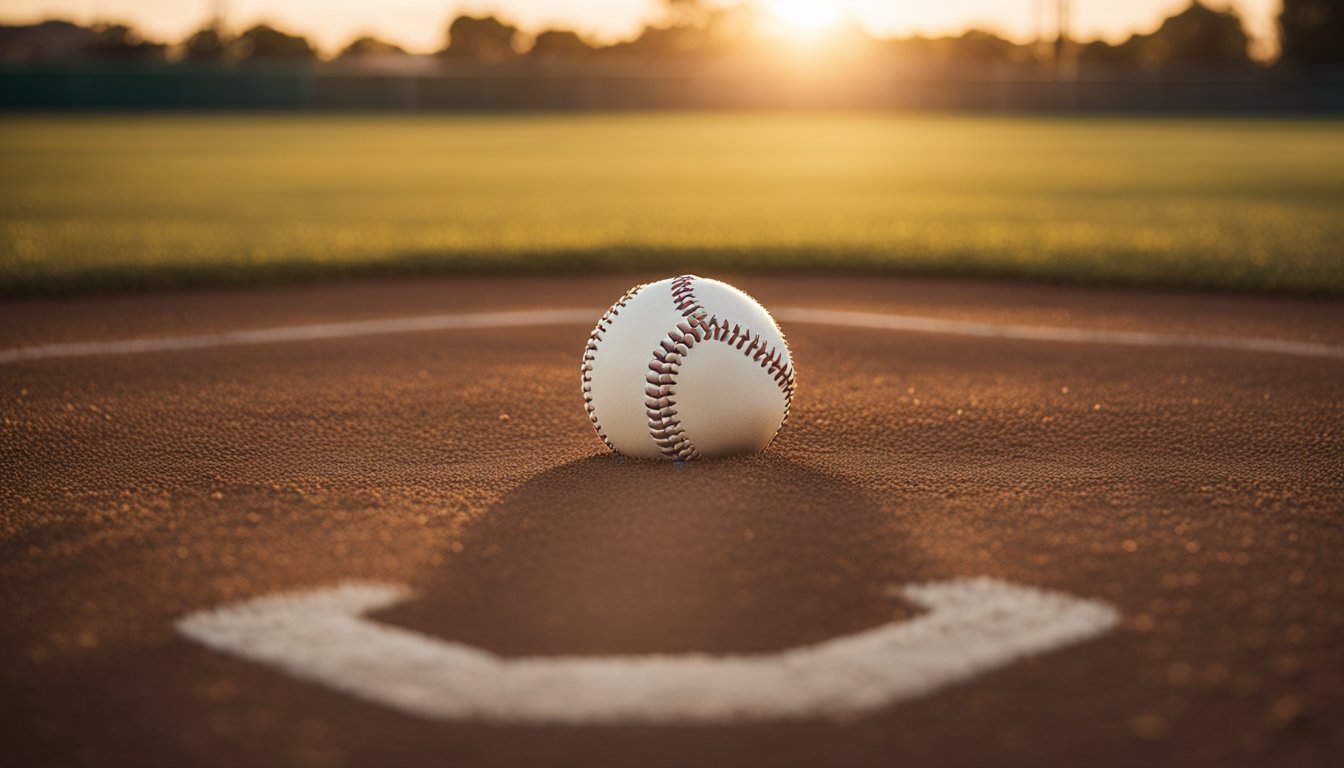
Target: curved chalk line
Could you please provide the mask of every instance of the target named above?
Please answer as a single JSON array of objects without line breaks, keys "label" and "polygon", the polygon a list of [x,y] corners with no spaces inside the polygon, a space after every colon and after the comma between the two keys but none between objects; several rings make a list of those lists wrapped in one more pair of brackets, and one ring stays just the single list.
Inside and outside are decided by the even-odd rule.
[{"label": "curved chalk line", "polygon": [[1221,336],[1090,329],[1071,327],[1016,325],[951,320],[916,316],[820,309],[787,308],[776,314],[789,322],[847,327],[1033,341],[1107,344],[1146,347],[1201,348],[1340,359],[1344,359],[1344,346],[1321,343],[1251,337]]},{"label": "curved chalk line", "polygon": [[904,586],[903,596],[928,612],[911,619],[774,653],[712,656],[707,654],[507,657],[362,618],[364,613],[400,603],[414,596],[407,587],[392,584],[348,583],[322,589],[265,596],[187,615],[175,624],[182,635],[213,650],[277,668],[289,674],[412,715],[434,719],[579,724],[625,722],[716,722],[851,716],[924,695],[1033,655],[1085,641],[1109,631],[1119,623],[1119,612],[1105,603],[984,578],[959,579]]},{"label": "curved chalk line", "polygon": [[[569,323],[589,324],[600,313],[589,309],[564,309],[432,315],[376,320],[300,325],[160,338],[57,343],[0,350],[0,364],[75,357],[171,352],[232,346],[346,338],[375,335],[448,330],[541,326]],[[773,313],[778,319],[792,323],[1043,342],[1087,343],[1159,348],[1200,348],[1344,360],[1344,345],[1250,337],[1192,335],[972,322],[906,315],[790,307]]]},{"label": "curved chalk line", "polygon": [[117,355],[194,350],[218,347],[346,338],[376,335],[447,330],[541,326],[565,323],[591,322],[595,314],[587,310],[537,310],[418,316],[377,320],[311,324],[182,336],[125,340],[61,343],[0,350],[0,364],[32,360],[86,356]]}]

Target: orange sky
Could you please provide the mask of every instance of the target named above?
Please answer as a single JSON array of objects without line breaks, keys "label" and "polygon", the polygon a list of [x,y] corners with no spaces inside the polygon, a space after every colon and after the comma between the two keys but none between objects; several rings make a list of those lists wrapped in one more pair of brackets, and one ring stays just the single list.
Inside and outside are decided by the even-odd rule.
[{"label": "orange sky", "polygon": [[[330,53],[358,34],[372,33],[396,41],[415,51],[431,51],[443,46],[445,23],[459,12],[495,12],[530,30],[552,25],[574,28],[597,40],[608,42],[628,37],[659,13],[659,0],[224,0],[230,26],[241,28],[262,19],[305,34]],[[991,29],[1019,40],[1031,38],[1040,7],[1054,8],[1055,0],[818,0],[818,4],[854,15],[872,34],[883,36],[956,33],[970,26]],[[0,19],[12,23],[60,17],[87,23],[99,19],[129,22],[158,39],[177,40],[199,27],[216,0],[0,0]],[[1189,0],[1073,0],[1076,37],[1122,38],[1135,29],[1152,30],[1161,18],[1187,5]],[[1214,6],[1233,6],[1240,11],[1262,54],[1272,50],[1275,19],[1281,0],[1205,0]],[[767,5],[773,2],[797,4],[808,0],[761,0]],[[717,0],[718,4],[731,4],[734,0]]]}]

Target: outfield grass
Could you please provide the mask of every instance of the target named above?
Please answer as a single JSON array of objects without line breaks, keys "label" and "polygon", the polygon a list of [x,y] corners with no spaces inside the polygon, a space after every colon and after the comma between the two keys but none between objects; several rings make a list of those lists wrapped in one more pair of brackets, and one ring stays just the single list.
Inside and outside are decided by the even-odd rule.
[{"label": "outfield grass", "polygon": [[244,283],[320,275],[469,270],[789,268],[1018,277],[1086,283],[1344,294],[1344,124],[1318,121],[1184,121],[1137,119],[1046,119],[881,115],[638,114],[618,115],[445,117],[6,117],[0,124],[0,292],[14,294],[189,284]]}]

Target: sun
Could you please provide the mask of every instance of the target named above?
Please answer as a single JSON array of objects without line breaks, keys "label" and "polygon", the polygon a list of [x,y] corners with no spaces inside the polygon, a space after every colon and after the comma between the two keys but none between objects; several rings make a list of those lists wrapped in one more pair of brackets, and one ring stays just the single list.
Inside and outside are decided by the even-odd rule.
[{"label": "sun", "polygon": [[830,28],[838,22],[839,16],[834,3],[823,0],[769,0],[766,4],[771,14],[793,30],[799,32],[813,32]]}]

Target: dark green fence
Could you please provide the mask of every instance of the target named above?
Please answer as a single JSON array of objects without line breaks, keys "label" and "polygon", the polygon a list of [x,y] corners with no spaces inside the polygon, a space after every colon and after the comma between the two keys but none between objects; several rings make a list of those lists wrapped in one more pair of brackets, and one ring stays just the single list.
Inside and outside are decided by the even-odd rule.
[{"label": "dark green fence", "polygon": [[665,74],[646,68],[637,74],[519,69],[403,75],[367,74],[320,65],[293,67],[200,67],[181,65],[90,64],[0,69],[0,110],[171,110],[496,111],[519,110],[853,108],[1050,112],[1123,112],[1344,114],[1344,73],[1291,76],[1272,71],[1230,73],[1192,72],[1163,76],[1101,72],[1066,82],[1049,77],[891,77],[876,73],[856,77],[801,81],[784,77]]}]

